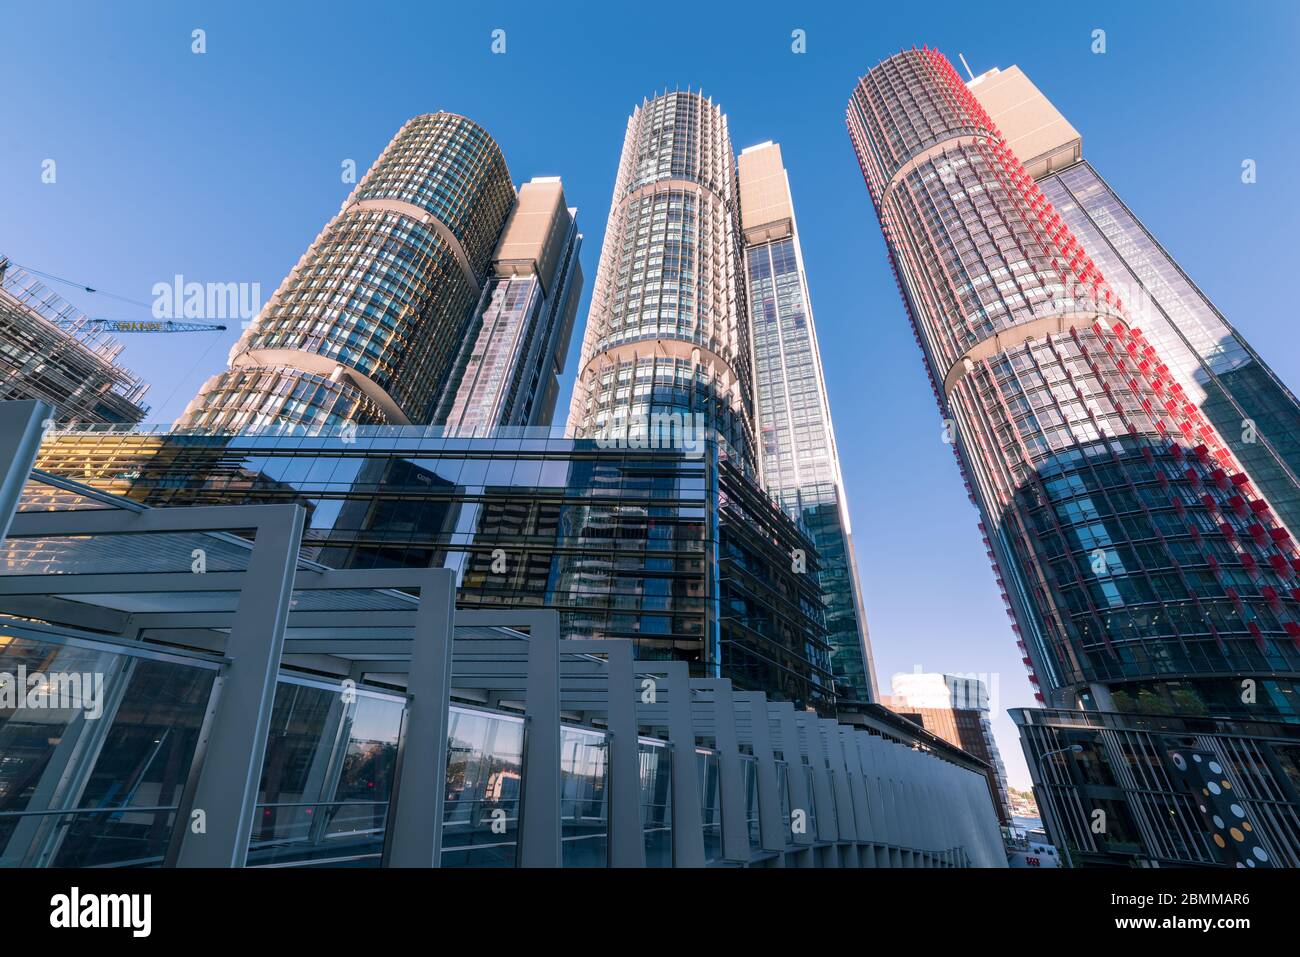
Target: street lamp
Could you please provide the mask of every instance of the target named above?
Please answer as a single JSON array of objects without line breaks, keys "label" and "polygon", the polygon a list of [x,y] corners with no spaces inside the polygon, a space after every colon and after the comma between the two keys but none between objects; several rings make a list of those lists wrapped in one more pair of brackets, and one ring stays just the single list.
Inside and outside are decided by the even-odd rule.
[{"label": "street lamp", "polygon": [[1046,752],[1040,756],[1040,760],[1056,754],[1068,752],[1081,753],[1084,749],[1082,745],[1077,743],[1066,747]]}]

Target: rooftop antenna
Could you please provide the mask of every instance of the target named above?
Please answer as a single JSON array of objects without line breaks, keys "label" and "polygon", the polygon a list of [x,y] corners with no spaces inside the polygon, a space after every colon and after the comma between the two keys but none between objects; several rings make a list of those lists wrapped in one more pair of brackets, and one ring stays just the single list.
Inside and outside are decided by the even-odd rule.
[{"label": "rooftop antenna", "polygon": [[958,56],[970,79],[974,81],[975,77],[964,56],[964,55],[959,52]]}]

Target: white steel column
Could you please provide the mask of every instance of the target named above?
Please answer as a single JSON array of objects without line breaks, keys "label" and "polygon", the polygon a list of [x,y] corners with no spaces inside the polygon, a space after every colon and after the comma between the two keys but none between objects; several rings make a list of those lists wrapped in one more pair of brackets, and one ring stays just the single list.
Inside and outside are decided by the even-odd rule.
[{"label": "white steel column", "polygon": [[54,409],[46,403],[34,400],[0,402],[0,544],[5,540],[12,517],[31,472],[44,430],[44,423],[54,415]]},{"label": "white steel column", "polygon": [[560,867],[562,862],[561,827],[561,725],[559,667],[559,613],[552,613],[541,618],[530,630],[527,670],[525,753],[523,764],[523,801],[521,810],[519,859],[521,867]]},{"label": "white steel column", "polygon": [[662,665],[668,687],[668,713],[669,737],[672,744],[672,818],[674,867],[701,867],[705,865],[701,809],[702,790],[697,767],[694,726],[692,717],[689,666],[686,662],[667,662]]},{"label": "white steel column", "polygon": [[415,621],[407,683],[409,701],[402,743],[401,761],[394,790],[385,839],[383,865],[387,867],[440,867],[446,779],[450,689],[455,611],[455,572],[446,568],[419,569],[422,581]]},{"label": "white steel column", "polygon": [[[193,800],[186,817],[179,817],[175,826],[184,831],[177,864],[183,867],[242,867],[245,863],[259,785],[305,514],[299,504],[260,505],[255,540],[225,650],[228,660]],[[206,817],[206,830],[195,832],[192,817],[199,811]],[[172,511],[158,508],[153,514]]]}]

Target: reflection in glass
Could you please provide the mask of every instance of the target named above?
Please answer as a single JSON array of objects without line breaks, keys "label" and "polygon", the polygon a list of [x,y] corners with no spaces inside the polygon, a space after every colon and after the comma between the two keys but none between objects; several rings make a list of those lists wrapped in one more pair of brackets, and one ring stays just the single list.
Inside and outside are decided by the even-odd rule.
[{"label": "reflection in glass", "polygon": [[566,867],[608,867],[608,782],[607,773],[608,745],[606,735],[590,730],[571,727],[561,727],[561,783],[562,865]]},{"label": "reflection in glass", "polygon": [[[15,693],[47,688],[54,698],[41,693],[38,706],[0,707],[0,865],[29,867],[160,866],[171,837],[176,808],[187,779],[217,671],[176,661],[124,655],[105,649],[49,642],[0,633],[0,675],[5,675]],[[91,766],[87,775],[69,773],[84,761]]]},{"label": "reflection in glass", "polygon": [[782,759],[775,762],[777,781],[777,789],[785,844],[789,845],[793,843],[793,837],[791,813],[792,804],[789,777],[789,767],[787,762]]},{"label": "reflection in glass", "polygon": [[706,863],[720,860],[722,856],[722,816],[720,786],[720,762],[718,754],[710,749],[696,748],[697,767],[701,788],[701,817],[705,857]]},{"label": "reflection in glass", "polygon": [[523,722],[517,718],[453,707],[450,714],[443,835],[442,867],[512,867],[516,865],[519,830],[519,807],[522,779]]},{"label": "reflection in glass", "polygon": [[642,740],[639,744],[641,812],[646,867],[672,867],[671,749],[663,743],[653,743]]},{"label": "reflection in glass", "polygon": [[276,864],[377,866],[380,861],[398,744],[405,707],[403,699],[359,693],[345,695],[341,687],[301,683],[282,677],[277,686],[249,850],[248,866]]},{"label": "reflection in glass", "polygon": [[808,833],[813,836],[814,840],[820,840],[817,824],[817,803],[815,795],[814,778],[814,769],[805,763],[802,767],[806,783],[806,793],[808,797],[807,820]]},{"label": "reflection in glass", "polygon": [[749,755],[741,755],[742,772],[746,802],[746,818],[749,847],[754,852],[760,851],[762,847],[760,829],[757,765],[757,759]]}]

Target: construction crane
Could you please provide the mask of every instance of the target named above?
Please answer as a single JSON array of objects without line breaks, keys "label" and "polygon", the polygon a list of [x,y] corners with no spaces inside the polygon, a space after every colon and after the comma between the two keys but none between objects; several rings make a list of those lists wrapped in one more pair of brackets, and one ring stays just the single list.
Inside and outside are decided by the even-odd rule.
[{"label": "construction crane", "polygon": [[137,320],[90,318],[89,322],[95,329],[113,334],[132,333],[170,333],[220,331],[225,331],[228,326],[221,324],[196,323],[168,320]]},{"label": "construction crane", "polygon": [[[60,327],[73,332],[89,328],[97,332],[113,334],[154,333],[175,333],[225,331],[228,327],[223,324],[185,322],[160,319],[135,320],[95,318],[49,310],[41,310],[44,317]],[[37,270],[16,265],[6,256],[0,255],[0,284],[4,283],[7,269],[11,266],[18,270],[70,285],[79,286],[87,293],[99,293],[99,290]],[[119,296],[112,297],[145,306],[149,305]]]}]

